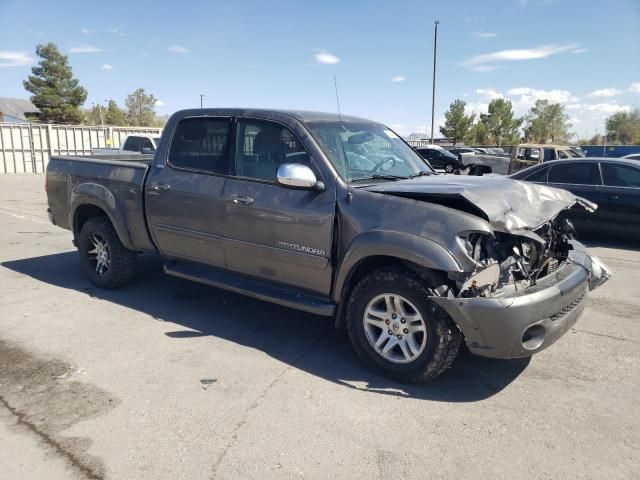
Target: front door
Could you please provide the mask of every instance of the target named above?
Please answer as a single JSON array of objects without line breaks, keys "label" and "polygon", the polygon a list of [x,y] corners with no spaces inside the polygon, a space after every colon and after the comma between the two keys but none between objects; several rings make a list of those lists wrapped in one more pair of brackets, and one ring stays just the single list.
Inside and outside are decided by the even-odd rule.
[{"label": "front door", "polygon": [[155,243],[163,257],[195,261],[224,268],[225,260],[222,239],[225,226],[225,204],[223,199],[226,176],[230,171],[230,143],[231,119],[224,117],[193,117],[182,119],[176,128],[165,163],[152,170],[146,184],[145,197],[149,228]]},{"label": "front door", "polygon": [[330,261],[336,200],[334,190],[293,189],[279,185],[276,180],[277,168],[284,163],[297,163],[309,165],[319,178],[319,173],[302,143],[288,128],[278,123],[260,120],[240,119],[237,126],[236,143],[236,177],[229,180],[225,191],[228,237],[224,242],[228,268],[240,273],[298,288],[302,288],[317,294],[328,295],[330,291],[332,274]]},{"label": "front door", "polygon": [[598,210],[606,223],[602,230],[611,229],[619,232],[625,232],[631,235],[637,235],[640,230],[640,168],[620,163],[601,162],[601,167],[603,182],[602,192]]}]

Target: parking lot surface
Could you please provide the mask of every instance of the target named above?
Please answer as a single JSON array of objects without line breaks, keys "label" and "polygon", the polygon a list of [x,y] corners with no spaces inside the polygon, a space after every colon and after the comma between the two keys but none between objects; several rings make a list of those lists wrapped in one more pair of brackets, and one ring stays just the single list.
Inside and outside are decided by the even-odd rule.
[{"label": "parking lot surface", "polygon": [[70,232],[51,226],[47,220],[43,175],[26,176],[0,176],[0,470],[0,478],[58,479],[359,478],[640,478],[640,246],[592,240],[589,247],[614,270],[614,278],[593,293],[585,313],[572,330],[551,347],[531,359],[504,361],[476,358],[464,352],[447,372],[430,384],[408,386],[387,381],[364,368],[353,353],[344,332],[335,332],[331,321],[163,275],[159,260],[152,255],[142,258],[143,270],[135,284],[115,292],[95,289],[82,273]]}]

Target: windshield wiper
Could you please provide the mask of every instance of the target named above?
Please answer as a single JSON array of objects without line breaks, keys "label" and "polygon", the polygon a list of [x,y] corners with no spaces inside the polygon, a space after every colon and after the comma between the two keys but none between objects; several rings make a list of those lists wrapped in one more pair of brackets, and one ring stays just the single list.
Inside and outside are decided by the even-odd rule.
[{"label": "windshield wiper", "polygon": [[427,170],[423,170],[409,176],[409,178],[414,178],[422,176],[429,176],[433,173]]},{"label": "windshield wiper", "polygon": [[355,178],[350,181],[350,183],[353,182],[367,180],[375,179],[396,180],[405,180],[411,178],[407,176],[402,176],[387,174],[376,173],[369,176]]}]

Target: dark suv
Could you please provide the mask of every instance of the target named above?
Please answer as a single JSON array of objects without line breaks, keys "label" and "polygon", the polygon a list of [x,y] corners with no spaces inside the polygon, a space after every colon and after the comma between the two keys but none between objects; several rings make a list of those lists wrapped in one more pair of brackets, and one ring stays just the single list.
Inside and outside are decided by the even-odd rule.
[{"label": "dark suv", "polygon": [[453,173],[462,169],[463,167],[462,163],[459,158],[443,148],[437,145],[429,145],[422,147],[416,147],[415,150],[435,168],[444,170],[447,173]]}]

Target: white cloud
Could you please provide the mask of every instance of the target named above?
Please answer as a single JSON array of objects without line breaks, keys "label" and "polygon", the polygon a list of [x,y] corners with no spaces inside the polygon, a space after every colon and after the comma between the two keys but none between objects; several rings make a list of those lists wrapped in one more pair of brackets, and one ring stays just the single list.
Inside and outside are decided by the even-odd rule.
[{"label": "white cloud", "polygon": [[497,35],[497,33],[493,32],[472,32],[472,35],[476,37],[476,38],[480,38],[484,39],[496,37]]},{"label": "white cloud", "polygon": [[631,92],[636,93],[640,93],[640,82],[635,82],[631,84],[628,90]]},{"label": "white cloud", "polygon": [[603,115],[608,115],[622,111],[627,112],[631,110],[631,107],[627,105],[619,105],[615,103],[601,103],[599,104],[591,104],[585,106],[587,111]]},{"label": "white cloud", "polygon": [[579,99],[572,95],[570,91],[558,89],[548,90],[541,90],[528,87],[519,87],[507,90],[507,94],[512,97],[512,101],[516,110],[527,110],[533,106],[537,100],[547,100],[552,103],[560,103],[575,102]]},{"label": "white cloud", "polygon": [[474,114],[478,115],[489,112],[488,111],[488,103],[482,102],[470,102],[472,103],[467,103],[465,107],[465,112],[468,114],[476,113]]},{"label": "white cloud", "polygon": [[476,69],[480,66],[486,66],[496,62],[517,61],[547,58],[547,57],[558,54],[577,50],[581,46],[577,43],[570,43],[566,44],[553,44],[527,49],[511,49],[498,51],[474,56],[464,61],[463,65],[468,67],[476,71],[487,71]]},{"label": "white cloud", "polygon": [[33,62],[33,58],[29,56],[28,52],[22,51],[4,51],[0,50],[0,67],[12,67],[28,65]]},{"label": "white cloud", "polygon": [[497,67],[489,65],[476,65],[470,67],[471,70],[477,72],[490,72],[496,70]]},{"label": "white cloud", "polygon": [[174,45],[169,47],[168,50],[169,51],[174,53],[185,54],[189,52],[189,49],[186,48],[178,45]]},{"label": "white cloud", "polygon": [[108,64],[103,64],[100,68],[103,70],[113,70],[114,67],[112,65]]},{"label": "white cloud", "polygon": [[322,64],[337,64],[340,62],[340,58],[328,52],[324,51],[320,51],[315,53],[314,58],[317,63]]},{"label": "white cloud", "polygon": [[105,32],[124,37],[128,36],[128,34],[124,31],[124,27],[120,26],[118,27],[114,27],[105,29]]},{"label": "white cloud", "polygon": [[582,120],[581,120],[576,117],[572,117],[571,116],[570,121],[573,126],[576,126],[582,124]]},{"label": "white cloud", "polygon": [[583,105],[581,104],[569,104],[564,107],[568,110],[579,110],[583,108]]},{"label": "white cloud", "polygon": [[160,106],[158,107],[165,106],[165,103],[164,102],[160,100],[156,100],[155,102],[155,106]]},{"label": "white cloud", "polygon": [[620,94],[624,92],[615,88],[605,88],[603,89],[596,90],[586,95],[589,97],[612,97]]},{"label": "white cloud", "polygon": [[504,95],[491,88],[487,89],[476,89],[476,94],[487,98],[491,100],[498,98],[504,98]]},{"label": "white cloud", "polygon": [[580,54],[584,53],[588,51],[586,48],[578,48],[572,51],[571,52],[571,53],[576,54]]},{"label": "white cloud", "polygon": [[402,82],[406,81],[406,77],[399,75],[398,76],[394,76],[391,81],[396,83],[401,82]]},{"label": "white cloud", "polygon": [[85,28],[84,27],[80,29],[80,30],[82,34],[92,34],[96,33],[96,31],[95,29],[91,29]]},{"label": "white cloud", "polygon": [[73,47],[69,48],[69,52],[72,53],[96,53],[103,52],[103,49],[97,47],[92,45],[80,45],[82,46]]}]

